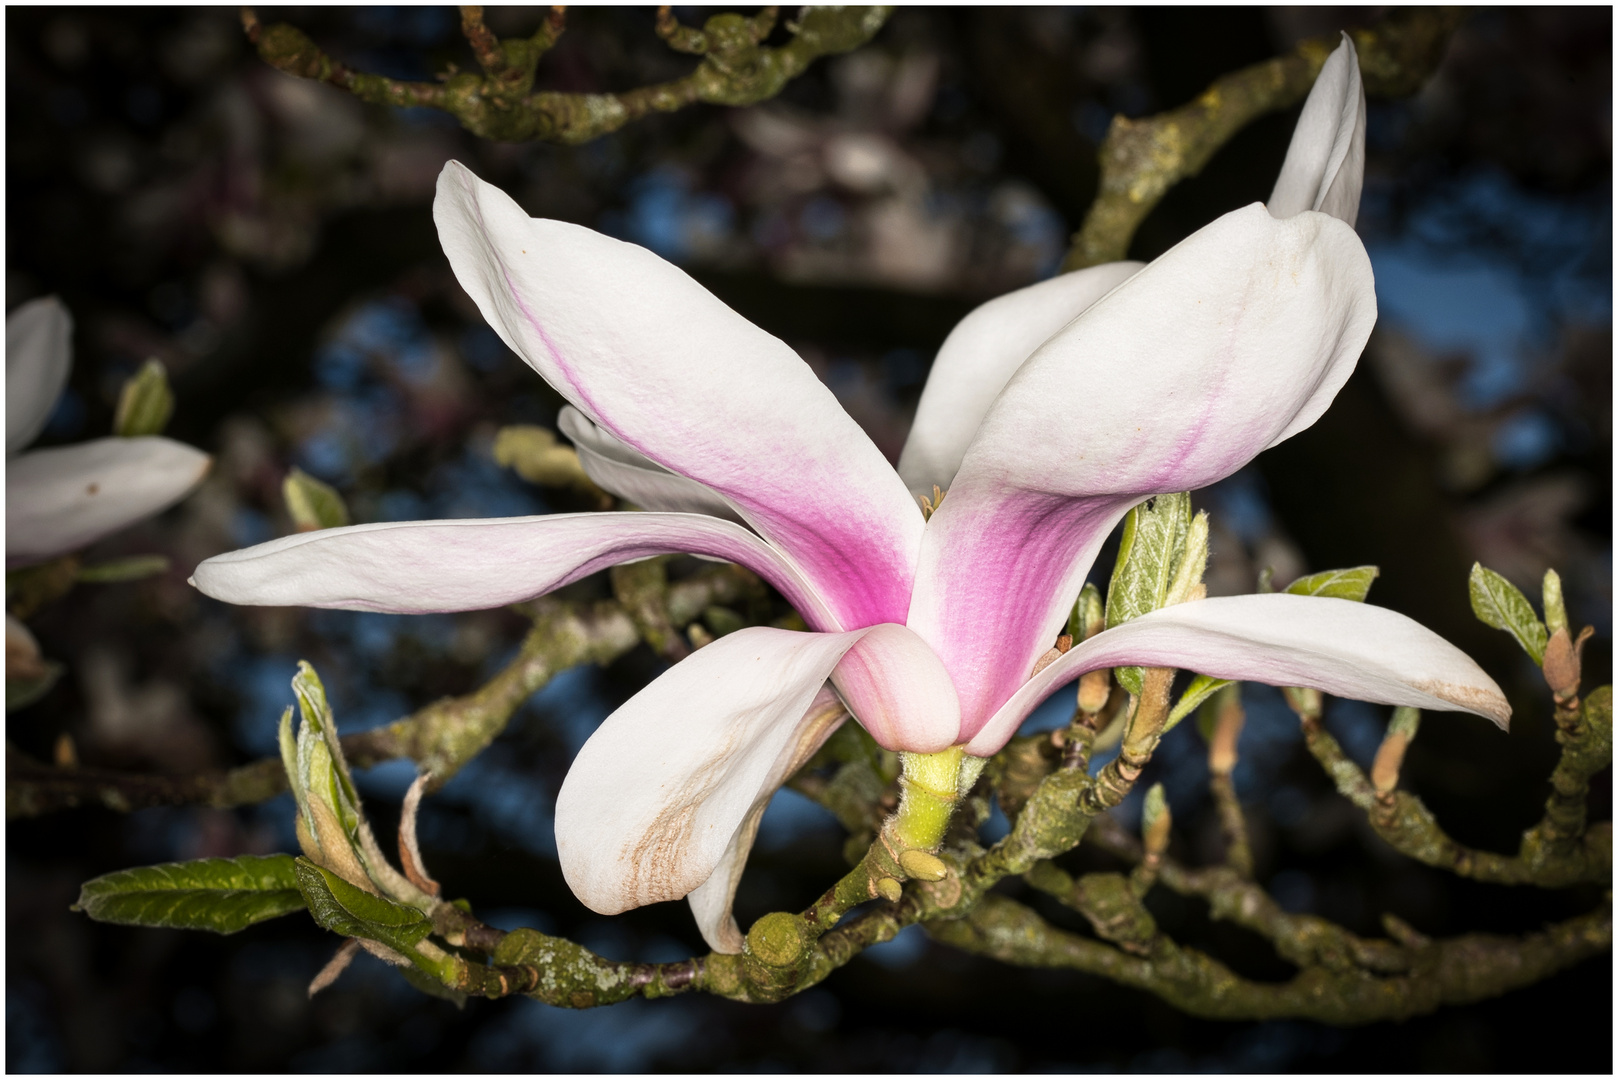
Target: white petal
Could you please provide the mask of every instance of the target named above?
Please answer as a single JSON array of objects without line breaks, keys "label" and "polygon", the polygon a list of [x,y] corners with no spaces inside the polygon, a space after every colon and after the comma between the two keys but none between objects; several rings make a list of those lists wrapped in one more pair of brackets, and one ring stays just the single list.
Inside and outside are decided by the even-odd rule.
[{"label": "white petal", "polygon": [[936,355],[917,408],[915,419],[898,464],[898,472],[913,493],[929,494],[933,485],[948,489],[961,463],[963,455],[994,400],[1019,366],[1047,339],[1100,298],[1143,267],[1139,262],[1116,262],[1073,272],[1003,295],[976,308],[956,325]]},{"label": "white petal", "polygon": [[746,837],[736,839],[757,809],[833,730],[840,709],[812,708],[837,660],[865,631],[812,635],[756,626],[727,635],[679,662],[614,712],[580,750],[558,795],[555,819],[559,858],[565,878],[577,897],[592,910],[611,915],[641,905],[685,897],[710,879],[730,855],[724,878],[698,900],[708,941],[716,948],[735,947],[716,911],[726,909]]},{"label": "white petal", "polygon": [[889,750],[930,753],[955,745],[960,733],[960,708],[955,688],[941,661],[921,638],[908,628],[895,624],[878,624],[842,657],[830,679],[849,710],[880,745]]},{"label": "white petal", "polygon": [[780,763],[779,778],[769,784],[736,831],[719,863],[706,881],[688,894],[687,899],[705,941],[717,952],[734,954],[742,952],[744,937],[732,913],[734,897],[762,817],[774,792],[804,764],[848,715],[842,704],[829,689],[823,689],[816,697],[799,723],[794,753]]},{"label": "white petal", "polygon": [[931,644],[953,677],[961,699],[964,735],[976,731],[1023,681],[1036,658],[1051,645],[1107,532],[1131,505],[1150,495],[1203,487],[1233,473],[1265,448],[1314,422],[1351,373],[1376,317],[1370,263],[1355,233],[1340,221],[1313,212],[1278,221],[1257,204],[1217,219],[1129,279],[1048,340],[1015,374],[990,409],[943,504],[928,522],[908,625]]},{"label": "white petal", "polygon": [[1363,184],[1367,109],[1356,50],[1346,32],[1340,45],[1326,61],[1306,101],[1268,206],[1273,215],[1285,218],[1310,210],[1323,212],[1355,225]]},{"label": "white petal", "polygon": [[1313,688],[1344,698],[1433,710],[1472,712],[1506,728],[1512,711],[1498,685],[1467,655],[1417,622],[1390,610],[1348,600],[1280,594],[1221,597],[1160,609],[1109,630],[1076,647],[1027,682],[969,744],[967,752],[986,757],[1001,748],[1036,705],[1058,687],[1093,669],[1124,665],[1171,667],[1228,679]]},{"label": "white petal", "polygon": [[604,568],[660,554],[687,552],[741,563],[774,584],[815,628],[838,629],[820,596],[782,556],[741,526],[701,515],[650,513],[586,513],[493,519],[375,523],[297,534],[210,558],[197,567],[191,583],[209,596],[235,604],[293,605],[406,613],[461,611],[496,607],[538,597]]},{"label": "white petal", "polygon": [[573,441],[586,474],[600,487],[646,510],[701,513],[744,524],[741,516],[716,492],[695,481],[668,471],[622,443],[569,405],[563,407],[558,418],[558,427]]},{"label": "white petal", "polygon": [[8,460],[6,467],[6,551],[8,564],[37,561],[83,548],[94,541],[163,510],[181,498],[204,477],[211,461],[208,455],[170,439],[150,436],[137,438],[106,438],[66,447],[33,451]]},{"label": "white petal", "polygon": [[758,532],[790,557],[816,585],[846,626],[899,620],[906,609],[922,525],[919,509],[876,447],[793,350],[733,312],[683,272],[644,249],[574,225],[528,217],[513,200],[454,161],[441,173],[434,210],[440,238],[457,278],[504,341],[589,419],[648,460],[719,492]]},{"label": "white petal", "polygon": [[53,296],[31,301],[20,306],[8,316],[6,327],[6,455],[12,455],[31,442],[44,427],[65,384],[71,368],[72,317],[59,299]]}]

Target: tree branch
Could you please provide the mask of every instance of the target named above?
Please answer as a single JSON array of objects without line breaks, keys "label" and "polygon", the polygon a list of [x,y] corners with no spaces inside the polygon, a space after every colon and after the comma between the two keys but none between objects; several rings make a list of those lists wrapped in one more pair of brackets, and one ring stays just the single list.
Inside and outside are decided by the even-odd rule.
[{"label": "tree branch", "polygon": [[[353,767],[364,768],[397,758],[411,758],[432,774],[435,790],[493,741],[522,702],[559,672],[582,663],[608,664],[639,644],[641,637],[631,616],[616,602],[581,604],[542,598],[529,604],[535,621],[514,659],[486,684],[470,694],[438,701],[390,725],[342,737],[343,750]],[[80,805],[98,804],[121,813],[150,806],[199,804],[224,807],[260,802],[285,790],[286,780],[280,758],[266,759],[230,770],[191,776],[154,776],[91,768],[49,766],[33,760],[7,745],[7,818],[30,817]],[[704,570],[690,578],[661,586],[664,608],[678,625],[696,619],[709,605],[734,603],[757,595],[758,579],[743,568],[728,565]]]},{"label": "tree branch", "polygon": [[799,22],[788,24],[793,39],[778,48],[760,45],[774,24],[775,8],[750,18],[734,14],[712,15],[699,33],[679,26],[668,13],[659,14],[658,31],[674,48],[703,56],[696,70],[679,80],[618,93],[590,94],[531,91],[537,62],[561,32],[561,9],[553,7],[550,19],[532,38],[500,40],[484,26],[481,7],[462,8],[463,29],[484,73],[452,72],[436,83],[409,82],[353,71],[327,55],[302,32],[285,23],[262,26],[251,8],[243,8],[243,29],[263,60],[286,74],[326,82],[368,102],[399,106],[425,106],[449,112],[472,134],[498,141],[543,141],[577,144],[599,137],[649,113],[674,111],[697,102],[733,106],[750,105],[773,97],[820,56],[849,51],[869,41],[891,15],[891,6],[869,7],[805,7]]}]

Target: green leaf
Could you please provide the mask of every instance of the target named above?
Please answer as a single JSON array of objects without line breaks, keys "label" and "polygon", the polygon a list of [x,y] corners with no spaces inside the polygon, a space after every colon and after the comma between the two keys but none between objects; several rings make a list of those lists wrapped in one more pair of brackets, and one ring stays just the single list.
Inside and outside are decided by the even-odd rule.
[{"label": "green leaf", "polygon": [[84,884],[73,910],[82,911],[97,921],[129,925],[202,930],[231,935],[256,923],[304,909],[306,903],[298,887],[292,857],[284,854],[265,857],[247,855],[234,858],[214,858],[128,869],[102,876]]},{"label": "green leaf", "polygon": [[341,495],[332,487],[295,467],[288,474],[283,483],[283,497],[292,520],[300,532],[345,526],[350,519]]},{"label": "green leaf", "polygon": [[1164,733],[1176,726],[1188,715],[1195,710],[1205,701],[1221,689],[1232,684],[1232,680],[1220,679],[1199,674],[1195,676],[1177,703],[1171,711],[1163,729]]},{"label": "green leaf", "polygon": [[1287,586],[1283,591],[1294,595],[1333,597],[1359,602],[1364,602],[1373,581],[1379,576],[1379,568],[1373,564],[1349,568],[1324,571],[1299,578]]},{"label": "green leaf", "polygon": [[[1163,606],[1182,555],[1191,519],[1191,505],[1189,492],[1158,496],[1132,509],[1125,520],[1118,556],[1109,586],[1105,612],[1107,627],[1111,628]],[[1137,667],[1115,668],[1115,677],[1132,695],[1141,693],[1142,668]]]},{"label": "green leaf", "polygon": [[412,955],[415,946],[431,932],[431,923],[419,911],[365,891],[303,857],[294,859],[297,884],[315,921],[324,928],[346,937],[357,937],[377,941],[407,955]]},{"label": "green leaf", "polygon": [[1545,625],[1539,620],[1525,596],[1512,584],[1497,573],[1474,563],[1469,582],[1471,605],[1476,616],[1487,625],[1509,632],[1537,664],[1542,664],[1548,635]]},{"label": "green leaf", "polygon": [[722,637],[743,628],[746,624],[741,615],[729,608],[716,605],[711,605],[704,610],[702,618],[707,627],[717,637]]},{"label": "green leaf", "polygon": [[169,569],[170,561],[163,555],[144,555],[116,559],[80,568],[77,572],[77,581],[83,583],[108,584],[138,580],[164,573]]},{"label": "green leaf", "polygon": [[163,431],[173,412],[174,398],[167,381],[166,372],[162,363],[155,359],[148,359],[139,370],[123,384],[116,409],[113,427],[116,436],[131,437],[157,435]]}]

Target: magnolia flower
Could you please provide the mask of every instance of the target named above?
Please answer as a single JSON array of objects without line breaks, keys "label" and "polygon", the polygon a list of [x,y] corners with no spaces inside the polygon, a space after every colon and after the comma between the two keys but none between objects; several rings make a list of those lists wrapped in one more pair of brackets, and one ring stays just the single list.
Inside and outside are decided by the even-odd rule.
[{"label": "magnolia flower", "polygon": [[[1359,77],[1347,44],[1322,74],[1269,210],[1257,204],[1223,216],[1147,266],[1121,263],[1069,274],[982,305],[954,330],[938,355],[897,473],[789,347],[741,318],[681,271],[642,249],[563,222],[531,219],[508,197],[452,161],[440,176],[434,214],[453,272],[504,341],[570,402],[561,419],[592,479],[647,511],[365,525],[287,537],[203,562],[193,580],[205,593],[229,601],[417,613],[491,607],[534,597],[613,564],[674,551],[732,560],[759,572],[798,608],[813,632],[751,627],[718,639],[672,667],[608,718],[580,752],[557,799],[556,832],[563,873],[580,900],[601,913],[687,896],[709,945],[726,952],[742,947],[730,903],[765,804],[849,711],[884,748],[923,754],[959,747],[980,758],[997,751],[1041,698],[1090,669],[1123,665],[1172,667],[1389,703],[1478,712],[1504,724],[1509,711],[1496,685],[1461,652],[1400,614],[1347,601],[1272,594],[1204,600],[1155,611],[1088,640],[1029,678],[1066,619],[1103,540],[1128,510],[1150,496],[1208,486],[1320,417],[1351,372],[1376,318],[1369,259],[1349,224],[1359,190]],[[936,484],[949,495],[927,519],[910,493]]]},{"label": "magnolia flower", "polygon": [[210,464],[208,455],[173,440],[157,436],[109,437],[73,445],[19,454],[43,429],[70,373],[72,320],[64,305],[53,296],[25,303],[8,317],[6,325],[6,554],[8,567],[35,563],[76,550],[171,506],[200,481]]}]

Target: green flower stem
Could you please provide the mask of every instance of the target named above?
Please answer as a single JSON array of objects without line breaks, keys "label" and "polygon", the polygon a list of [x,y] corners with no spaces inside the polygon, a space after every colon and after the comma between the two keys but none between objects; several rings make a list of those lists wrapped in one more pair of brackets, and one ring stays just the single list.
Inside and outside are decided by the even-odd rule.
[{"label": "green flower stem", "polygon": [[964,755],[963,747],[957,746],[932,754],[902,753],[903,773],[900,780],[901,796],[899,808],[888,828],[889,835],[899,846],[898,851],[910,850],[933,851],[941,844],[959,796],[958,788]]}]

